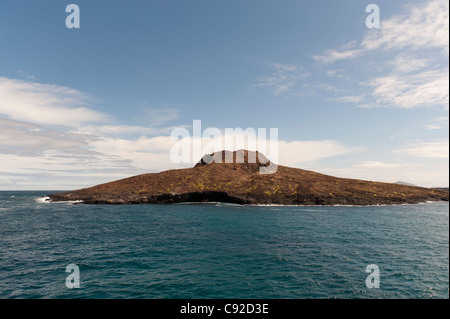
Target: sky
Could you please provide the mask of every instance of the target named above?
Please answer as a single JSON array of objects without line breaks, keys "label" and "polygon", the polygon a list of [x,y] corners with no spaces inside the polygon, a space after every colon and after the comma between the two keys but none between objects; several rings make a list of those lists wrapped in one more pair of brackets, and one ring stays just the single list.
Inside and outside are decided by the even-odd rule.
[{"label": "sky", "polygon": [[[172,162],[169,154],[174,142],[169,136],[174,127],[192,130],[193,120],[201,120],[202,128],[278,128],[279,164],[311,170],[335,176],[387,182],[402,181],[425,187],[449,187],[449,8],[446,0],[416,1],[360,1],[220,0],[109,1],[103,0],[1,0],[0,5],[0,190],[66,190],[90,186],[138,174],[192,166]],[[77,4],[80,10],[80,28],[66,28],[66,5]],[[368,28],[366,7],[372,3],[378,5],[380,12],[380,28]]]}]

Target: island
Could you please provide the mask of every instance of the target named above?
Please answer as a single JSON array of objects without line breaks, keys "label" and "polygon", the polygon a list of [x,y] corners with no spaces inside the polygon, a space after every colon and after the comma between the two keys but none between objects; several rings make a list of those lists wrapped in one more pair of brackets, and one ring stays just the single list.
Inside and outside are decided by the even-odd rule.
[{"label": "island", "polygon": [[[194,202],[219,202],[256,205],[376,205],[409,204],[431,201],[449,201],[449,191],[392,183],[388,183],[336,177],[301,169],[272,164],[263,154],[245,150],[233,151],[223,151],[205,155],[193,168],[177,169],[139,175],[83,189],[48,195],[50,202],[73,201],[88,204],[160,204]],[[273,173],[262,170],[274,168]],[[231,156],[232,162],[226,161]]]}]

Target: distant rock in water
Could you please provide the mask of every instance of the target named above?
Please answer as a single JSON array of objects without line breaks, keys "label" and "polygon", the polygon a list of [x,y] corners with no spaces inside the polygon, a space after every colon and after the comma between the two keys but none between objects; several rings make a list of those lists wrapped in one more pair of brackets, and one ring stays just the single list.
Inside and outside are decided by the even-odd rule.
[{"label": "distant rock in water", "polygon": [[416,203],[428,201],[449,201],[449,192],[439,190],[391,183],[386,183],[340,178],[276,164],[271,162],[261,153],[244,150],[234,151],[222,151],[206,155],[192,168],[165,171],[140,175],[84,189],[48,195],[51,201],[82,201],[87,204],[126,204],[200,202],[223,202],[243,204],[318,205],[374,205]]}]

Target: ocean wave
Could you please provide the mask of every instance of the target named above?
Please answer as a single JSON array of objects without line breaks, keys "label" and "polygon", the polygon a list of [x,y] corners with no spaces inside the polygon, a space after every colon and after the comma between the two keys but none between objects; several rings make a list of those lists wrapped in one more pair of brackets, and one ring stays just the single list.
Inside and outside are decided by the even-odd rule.
[{"label": "ocean wave", "polygon": [[85,202],[82,200],[75,200],[73,201],[65,201],[60,203],[73,204],[81,204]]},{"label": "ocean wave", "polygon": [[71,205],[78,204],[82,204],[85,202],[82,200],[74,200],[70,201],[62,201],[54,202],[50,201],[50,203],[54,203],[67,204]]},{"label": "ocean wave", "polygon": [[212,201],[208,201],[210,202],[182,202],[174,203],[174,205],[203,205],[222,206],[229,206],[242,207],[246,205],[232,203],[220,202]]},{"label": "ocean wave", "polygon": [[35,198],[35,201],[38,203],[48,203],[50,202],[50,198],[47,196],[43,196],[45,197],[39,197]]},{"label": "ocean wave", "polygon": [[85,202],[82,200],[65,201],[53,202],[51,201],[50,197],[47,196],[35,198],[36,203],[53,203],[70,204],[81,204]]}]

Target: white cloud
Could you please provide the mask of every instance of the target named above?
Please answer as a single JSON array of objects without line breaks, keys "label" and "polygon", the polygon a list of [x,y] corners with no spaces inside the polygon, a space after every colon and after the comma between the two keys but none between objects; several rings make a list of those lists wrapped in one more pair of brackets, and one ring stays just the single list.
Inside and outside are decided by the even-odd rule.
[{"label": "white cloud", "polygon": [[429,106],[440,105],[444,107],[448,107],[449,99],[449,74],[447,69],[443,71],[425,71],[417,74],[405,76],[394,74],[377,78],[368,82],[368,85],[373,88],[372,95],[379,104],[386,104],[402,108],[427,107]]},{"label": "white cloud", "polygon": [[411,161],[404,161],[400,163],[386,163],[380,164],[373,163],[374,167],[369,163],[366,165],[361,166],[360,163],[353,166],[343,167],[331,167],[311,168],[322,173],[340,177],[393,183],[398,181],[402,181],[424,187],[448,187],[449,183],[449,167],[445,163],[433,164]]},{"label": "white cloud", "polygon": [[134,167],[128,162],[121,159],[101,154],[85,156],[81,155],[66,155],[65,153],[56,151],[47,151],[38,156],[30,155],[2,154],[0,161],[0,179],[9,180],[11,186],[0,184],[1,188],[9,190],[13,187],[13,189],[34,190],[52,189],[55,190],[74,189],[94,185],[129,176],[147,172]]},{"label": "white cloud", "polygon": [[343,69],[326,69],[324,72],[325,75],[331,78],[348,79],[349,77],[347,70]]},{"label": "white cloud", "polygon": [[[44,126],[0,117],[0,127],[2,131],[0,138],[0,178],[2,179],[0,187],[7,188],[11,185],[18,189],[37,189],[41,188],[62,189],[78,188],[109,181],[141,173],[188,167],[192,167],[200,158],[193,158],[191,163],[178,164],[171,162],[170,151],[177,141],[170,138],[169,134],[150,137],[143,136],[128,138],[113,136],[117,133],[145,133],[145,127],[133,126],[117,126],[93,125],[74,131],[62,129],[58,131],[49,129]],[[360,149],[349,147],[334,140],[310,141],[279,141],[279,145],[277,163],[290,166],[299,166],[326,158],[357,152]],[[220,139],[215,141],[215,150],[247,148],[252,149],[249,145],[225,147],[226,143]],[[203,138],[200,142],[202,149],[212,141],[208,138]],[[193,137],[189,137],[183,141],[192,145]],[[264,153],[270,158],[273,153],[268,144],[266,148],[272,152]],[[240,137],[244,134],[234,131],[234,137]],[[202,151],[200,157],[204,155]]]},{"label": "white cloud", "polygon": [[336,61],[345,59],[354,58],[360,56],[363,52],[363,50],[359,49],[353,49],[351,50],[342,50],[344,51],[336,50],[327,50],[321,55],[316,55],[312,56],[315,60],[321,63],[328,64],[336,62]]},{"label": "white cloud", "polygon": [[179,118],[179,113],[181,112],[177,109],[173,108],[165,108],[161,109],[151,108],[145,108],[142,115],[140,116],[147,120],[152,125],[160,125],[170,121],[172,121]]},{"label": "white cloud", "polygon": [[434,124],[428,124],[430,125],[426,125],[425,128],[429,130],[437,130],[441,129],[441,126]]},{"label": "white cloud", "polygon": [[107,116],[83,106],[89,98],[85,93],[66,87],[47,84],[41,84],[33,82],[0,77],[0,113],[16,120],[25,121],[32,123],[68,126],[76,126],[84,123],[93,122],[97,122],[105,120]]},{"label": "white cloud", "polygon": [[336,98],[333,100],[340,102],[349,103],[353,103],[355,104],[360,103],[363,99],[363,97],[359,96],[344,96],[342,97]]},{"label": "white cloud", "polygon": [[22,70],[20,70],[19,69],[18,74],[23,77],[27,80],[30,80],[35,81],[36,79],[37,78],[33,75],[29,74],[26,72]]},{"label": "white cloud", "polygon": [[[368,29],[361,41],[351,41],[337,49],[326,50],[321,54],[312,57],[323,64],[329,64],[339,60],[349,60],[372,53],[373,62],[364,61],[362,77],[368,79],[355,85],[369,87],[370,94],[359,96],[352,95],[335,98],[336,101],[354,103],[363,108],[384,107],[411,108],[440,106],[448,110],[449,96],[449,73],[448,69],[449,39],[449,5],[447,0],[432,0],[425,3],[405,7],[404,12],[382,20],[380,29]],[[334,76],[335,72],[326,71],[327,75]],[[379,74],[387,69],[389,73]],[[346,88],[353,85],[350,81]]]},{"label": "white cloud", "polygon": [[[119,158],[126,159],[132,162],[134,166],[144,169],[149,168],[160,170],[165,169],[180,168],[180,165],[172,163],[170,156],[170,151],[177,141],[172,139],[168,136],[159,136],[151,138],[141,137],[135,140],[131,140],[108,138],[103,138],[90,143],[92,149],[99,153],[117,156]],[[349,147],[337,141],[331,140],[305,141],[288,141],[278,140],[278,155],[275,160],[278,164],[297,167],[303,164],[317,161],[321,159],[353,153],[361,151],[361,148]],[[200,158],[207,153],[224,150],[235,150],[243,148],[253,150],[260,150],[265,149],[265,155],[274,161],[274,150],[270,150],[270,145],[269,140],[264,140],[263,144],[264,148],[258,148],[254,145],[248,144],[248,141],[243,139],[243,134],[234,132],[233,136],[233,140],[238,140],[242,138],[244,145],[228,144],[222,131],[222,138],[216,139],[202,138],[201,140],[197,139],[201,148]],[[185,163],[182,167],[191,167],[201,159],[199,158],[194,158],[193,148],[194,142],[194,137],[189,137],[181,140],[182,145],[187,145],[191,152],[190,163]],[[205,148],[208,144],[212,145],[211,150]]]},{"label": "white cloud", "polygon": [[10,179],[0,178],[0,187],[3,185],[1,184],[9,186],[15,185],[15,182],[11,181]]},{"label": "white cloud", "polygon": [[443,124],[447,124],[448,126],[449,120],[449,116],[439,116],[441,117],[437,117],[436,119],[439,123]]},{"label": "white cloud", "polygon": [[[0,118],[0,126],[6,133],[0,141],[0,179],[0,186],[4,189],[44,189],[73,189],[97,184],[142,173],[159,171],[167,169],[190,167],[199,159],[193,159],[191,164],[174,164],[170,158],[170,150],[176,142],[168,136],[144,137],[126,139],[109,135],[109,131],[95,135],[53,131],[39,125]],[[373,161],[360,161],[352,167],[331,169],[316,169],[321,172],[344,177],[388,181],[404,180],[420,185],[445,186],[445,177],[435,173],[437,166],[416,166],[406,163],[388,163]],[[279,140],[279,149],[278,164],[294,167],[311,167],[321,160],[361,152],[362,148],[350,147],[338,141],[332,140],[304,141],[287,141]],[[429,143],[423,142],[413,144],[396,151],[397,154],[416,155],[442,158],[444,153],[448,153],[448,140]],[[205,138],[200,141],[203,148],[210,140]],[[192,143],[192,137],[185,140],[186,143]],[[439,170],[445,171],[445,167]]]},{"label": "white cloud", "polygon": [[449,139],[442,139],[428,142],[417,142],[400,148],[395,151],[396,153],[400,153],[417,157],[434,158],[449,158]]},{"label": "white cloud", "polygon": [[18,121],[7,119],[0,117],[0,126],[1,130],[0,139],[0,153],[7,154],[32,155],[36,156],[50,150],[58,150],[67,154],[86,154],[90,152],[85,147],[92,141],[96,139],[93,135],[79,134],[68,132],[51,130],[39,125]]},{"label": "white cloud", "polygon": [[[342,81],[340,95],[344,92],[349,95],[332,98],[326,98],[327,101],[334,101],[357,104],[360,108],[389,107],[405,108],[434,107],[438,106],[448,109],[449,99],[449,73],[448,69],[449,39],[449,5],[447,0],[433,0],[413,6],[405,6],[403,12],[388,18],[382,18],[381,29],[368,29],[360,41],[353,40],[335,49],[326,50],[319,54],[312,56],[314,60],[326,65],[339,61],[350,60],[369,55],[372,60],[368,61],[357,60],[361,64],[349,66],[345,73],[327,68],[323,72],[326,76],[335,78],[339,76]],[[347,93],[352,87],[359,92],[363,89],[370,92],[366,94]],[[366,80],[356,82],[354,78],[359,75]],[[342,74],[350,74],[354,71],[351,77],[343,77]],[[315,87],[324,89],[320,85]]]},{"label": "white cloud", "polygon": [[171,162],[170,157],[170,149],[176,143],[169,136],[145,137],[143,136],[136,139],[129,139],[105,137],[91,143],[90,146],[93,151],[129,161],[132,166],[144,170],[158,171],[167,169],[180,168],[180,166]]},{"label": "white cloud", "polygon": [[372,32],[368,31],[366,37],[362,42],[362,46],[365,50],[388,49],[408,49],[416,50],[425,48],[428,49],[436,48],[441,49],[448,54],[449,40],[449,3],[445,0],[435,0],[419,5],[409,6],[409,10],[406,14],[396,15],[388,19],[382,21],[381,28],[377,30],[373,29],[370,31],[380,31],[378,32]]},{"label": "white cloud", "polygon": [[127,135],[154,135],[162,131],[161,129],[150,127],[131,125],[130,126],[124,125],[90,125],[88,126],[83,126],[73,131],[75,133],[82,134],[101,135],[99,136],[122,135],[120,136]]},{"label": "white cloud", "polygon": [[[109,124],[112,119],[85,106],[86,102],[91,100],[85,93],[66,87],[5,78],[0,76],[0,184],[7,188],[12,184],[16,188],[29,189],[44,188],[64,188],[79,187],[141,173],[148,172],[170,167],[167,149],[170,145],[158,142],[159,138],[146,138],[145,135],[168,134],[170,127],[147,127],[135,125],[119,125]],[[143,117],[149,117],[149,122],[154,126],[178,117],[178,111],[172,108],[159,110],[146,108],[143,113]]]},{"label": "white cloud", "polygon": [[388,163],[377,161],[363,161],[354,165],[354,167],[361,168],[380,169],[391,169],[400,168],[404,165],[397,163]]},{"label": "white cloud", "polygon": [[322,54],[313,56],[316,61],[326,64],[332,63],[339,60],[355,58],[373,50],[403,50],[440,49],[442,53],[448,55],[449,41],[449,5],[447,0],[434,0],[421,5],[412,6],[406,7],[407,13],[396,15],[388,19],[382,20],[380,29],[371,29],[367,31],[365,36],[359,44],[353,41],[336,50],[326,50]]},{"label": "white cloud", "polygon": [[425,59],[416,58],[412,56],[401,54],[400,53],[391,63],[395,70],[403,73],[407,73],[419,70],[429,65],[429,60]]},{"label": "white cloud", "polygon": [[363,148],[355,147],[350,147],[338,141],[332,140],[320,140],[316,141],[279,141],[279,164],[294,167],[300,167],[305,164],[312,164],[310,163],[323,159],[338,156],[361,152]]},{"label": "white cloud", "polygon": [[425,125],[425,128],[431,130],[436,130],[441,129],[445,127],[448,127],[449,123],[449,117],[447,116],[438,116],[440,117],[436,117],[431,120],[432,124],[429,124]]}]

